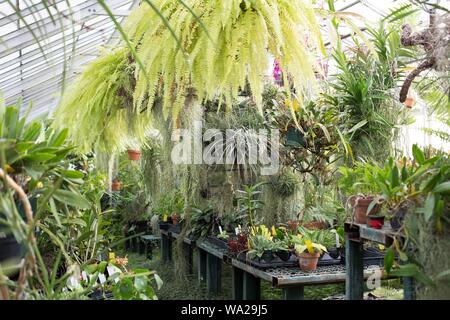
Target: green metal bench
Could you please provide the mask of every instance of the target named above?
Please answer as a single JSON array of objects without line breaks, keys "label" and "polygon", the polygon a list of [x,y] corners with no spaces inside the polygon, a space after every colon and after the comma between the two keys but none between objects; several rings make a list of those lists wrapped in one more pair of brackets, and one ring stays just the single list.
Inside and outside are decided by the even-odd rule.
[{"label": "green metal bench", "polygon": [[[216,294],[220,292],[221,286],[222,262],[232,265],[232,298],[235,300],[256,300],[260,299],[260,294],[261,280],[269,282],[273,288],[277,288],[282,289],[282,298],[288,300],[301,300],[304,296],[304,286],[309,285],[315,285],[339,283],[345,282],[347,278],[346,265],[319,266],[315,271],[309,272],[303,271],[298,267],[282,267],[267,269],[263,270],[250,265],[244,261],[231,257],[226,249],[217,246],[207,240],[197,242],[198,254],[198,277],[200,281],[206,281],[207,289],[209,294]],[[368,266],[362,268],[362,278],[367,279],[377,271],[381,271],[378,266]]]},{"label": "green metal bench", "polygon": [[221,290],[221,282],[222,266],[222,262],[231,263],[231,259],[228,255],[226,249],[221,248],[207,240],[202,241],[197,241],[198,257],[198,278],[200,282],[206,281],[207,290],[209,295],[218,294]]},{"label": "green metal bench", "polygon": [[[358,224],[347,222],[344,227],[345,231],[346,251],[346,266],[348,271],[346,281],[346,299],[351,300],[359,300],[363,299],[364,290],[363,279],[363,245],[364,241],[370,241],[382,244],[386,246],[392,245],[395,237],[402,238],[402,235],[395,233],[390,227],[385,225],[382,229],[376,229],[367,227],[365,224]],[[414,292],[414,280],[410,277],[404,277],[402,278],[404,289],[404,300],[411,300],[415,299]]]}]

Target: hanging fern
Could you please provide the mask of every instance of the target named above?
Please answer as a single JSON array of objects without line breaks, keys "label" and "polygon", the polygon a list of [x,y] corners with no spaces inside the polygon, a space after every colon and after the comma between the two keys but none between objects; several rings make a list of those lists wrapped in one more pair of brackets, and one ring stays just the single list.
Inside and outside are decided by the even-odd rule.
[{"label": "hanging fern", "polygon": [[[138,47],[138,56],[146,67],[136,69],[137,85],[134,94],[134,110],[151,110],[155,98],[160,94],[163,98],[163,106],[166,117],[171,114],[175,120],[183,107],[186,94],[191,89],[195,89],[199,100],[212,99],[217,96],[229,106],[237,96],[239,89],[244,87],[248,79],[255,103],[261,111],[264,74],[269,68],[268,53],[278,57],[282,68],[290,73],[298,95],[302,95],[311,88],[315,80],[314,68],[316,48],[324,49],[313,6],[307,1],[269,0],[193,0],[185,2],[201,20],[207,32],[196,17],[176,0],[159,0],[158,7],[170,24],[173,30],[168,29],[163,21],[159,19],[153,8],[145,2],[130,15],[125,24],[125,31]],[[179,42],[173,37],[172,30],[177,34]]]},{"label": "hanging fern", "polygon": [[89,151],[96,147],[101,151],[123,150],[131,139],[138,138],[144,142],[145,130],[150,118],[149,114],[137,114],[133,108],[133,95],[135,84],[134,72],[135,68],[128,48],[121,48],[111,51],[106,51],[97,59],[87,66],[85,70],[72,86],[66,92],[60,106],[56,111],[54,125],[72,128],[70,132],[72,141],[77,144],[81,151]]}]

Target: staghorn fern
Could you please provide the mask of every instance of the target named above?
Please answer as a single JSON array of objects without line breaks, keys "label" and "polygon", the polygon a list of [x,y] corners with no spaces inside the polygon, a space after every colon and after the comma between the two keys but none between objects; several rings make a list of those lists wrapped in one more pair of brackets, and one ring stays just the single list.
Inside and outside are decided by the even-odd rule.
[{"label": "staghorn fern", "polygon": [[80,151],[88,151],[96,147],[100,150],[105,151],[115,150],[119,151],[125,149],[127,141],[137,137],[144,142],[146,124],[149,122],[149,114],[138,114],[133,111],[132,95],[134,91],[135,81],[133,74],[135,68],[128,48],[120,48],[110,51],[106,51],[97,59],[87,66],[83,73],[72,86],[68,88],[59,108],[55,111],[55,127],[63,126],[71,128],[70,134],[72,141],[79,145]]},{"label": "staghorn fern", "polygon": [[[124,29],[132,40],[138,44],[138,56],[144,62],[145,70],[137,68],[137,84],[134,98],[135,110],[151,109],[154,100],[160,93],[163,98],[163,106],[166,117],[171,113],[174,120],[183,107],[186,93],[194,87],[199,100],[212,99],[218,95],[229,105],[238,94],[239,88],[244,88],[248,79],[254,100],[261,111],[264,74],[269,69],[268,52],[273,55],[279,57],[281,66],[291,74],[297,94],[301,96],[310,89],[315,80],[314,69],[316,48],[324,49],[316,18],[315,11],[308,1],[267,0],[263,1],[235,0],[224,1],[218,0],[193,0],[185,2],[199,17],[208,31],[204,30],[197,19],[183,6],[174,0],[161,0],[158,4],[159,9],[167,19],[179,39],[182,46],[180,51],[179,44],[151,7],[144,3],[132,13],[125,23]],[[309,38],[310,46],[306,43]]]}]

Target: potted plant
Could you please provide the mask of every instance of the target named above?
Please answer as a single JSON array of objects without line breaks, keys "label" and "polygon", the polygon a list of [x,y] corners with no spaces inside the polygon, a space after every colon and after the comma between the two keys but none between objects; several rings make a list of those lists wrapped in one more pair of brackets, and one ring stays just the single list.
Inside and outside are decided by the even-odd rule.
[{"label": "potted plant", "polygon": [[140,160],[141,156],[141,151],[137,149],[128,149],[127,151],[128,155],[128,159],[133,161],[137,161]]},{"label": "potted plant", "polygon": [[274,254],[283,261],[287,261],[289,260],[291,255],[290,244],[290,240],[289,233],[287,229],[283,227],[276,228],[272,225],[271,231],[273,238],[273,243],[274,241],[273,248]]},{"label": "potted plant", "polygon": [[248,241],[249,243],[249,250],[246,255],[246,258],[249,260],[257,259],[263,262],[270,263],[274,258],[274,243],[271,238],[261,234],[257,234],[249,237]]},{"label": "potted plant", "polygon": [[320,257],[322,253],[327,251],[326,247],[321,244],[315,243],[309,240],[304,240],[303,244],[296,244],[295,247],[296,254],[298,257],[299,265],[302,270],[309,271],[313,271],[317,269],[317,264]]},{"label": "potted plant", "polygon": [[283,261],[287,261],[289,260],[291,256],[291,252],[289,249],[288,242],[285,240],[279,240],[275,239],[273,243],[273,245],[272,250],[275,255]]},{"label": "potted plant", "polygon": [[367,224],[367,217],[370,215],[376,215],[379,211],[381,207],[379,203],[373,201],[377,201],[375,196],[369,196],[359,195],[357,196],[353,196],[348,199],[352,207],[353,211],[353,222],[360,224]]}]

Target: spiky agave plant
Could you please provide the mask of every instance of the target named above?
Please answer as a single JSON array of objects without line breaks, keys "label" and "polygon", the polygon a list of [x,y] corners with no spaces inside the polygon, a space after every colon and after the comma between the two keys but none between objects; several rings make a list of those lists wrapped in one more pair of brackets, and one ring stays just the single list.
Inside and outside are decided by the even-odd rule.
[{"label": "spiky agave plant", "polygon": [[71,139],[78,145],[81,151],[87,151],[97,148],[104,151],[117,150],[123,150],[130,139],[138,139],[144,142],[145,136],[145,130],[149,121],[150,114],[137,114],[133,108],[133,95],[135,84],[134,72],[135,64],[128,48],[118,48],[113,50],[105,50],[99,58],[90,63],[72,86],[68,88],[55,114],[54,126],[69,127]]},{"label": "spiky agave plant", "polygon": [[290,73],[297,95],[301,96],[311,89],[315,80],[315,55],[320,49],[325,52],[314,9],[309,1],[267,0],[191,0],[186,2],[187,6],[182,6],[177,0],[159,0],[157,4],[159,10],[167,20],[162,20],[151,5],[144,1],[127,19],[124,29],[132,40],[138,47],[138,56],[146,68],[136,68],[137,85],[134,94],[134,104],[135,110],[151,109],[155,98],[160,94],[163,98],[163,106],[166,116],[171,115],[175,119],[184,106],[187,93],[194,89],[199,101],[219,96],[229,106],[237,96],[240,88],[244,88],[248,80],[256,105],[261,109],[264,74],[269,68],[268,54],[278,57],[282,68]]}]

